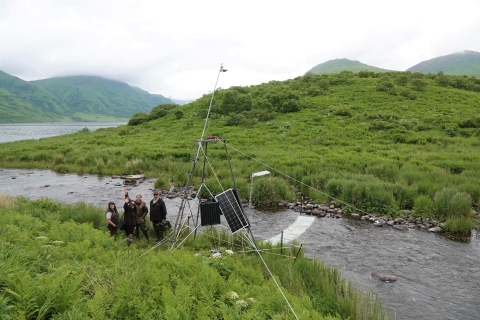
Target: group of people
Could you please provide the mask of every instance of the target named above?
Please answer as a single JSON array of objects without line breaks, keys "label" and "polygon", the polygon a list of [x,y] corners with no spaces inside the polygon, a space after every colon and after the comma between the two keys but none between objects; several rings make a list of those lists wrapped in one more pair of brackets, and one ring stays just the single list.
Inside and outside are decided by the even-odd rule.
[{"label": "group of people", "polygon": [[133,241],[133,233],[138,241],[140,238],[140,229],[148,242],[149,240],[148,231],[146,225],[146,218],[148,213],[150,212],[150,218],[157,238],[157,242],[162,241],[164,237],[164,230],[163,225],[166,221],[166,217],[167,213],[165,203],[160,197],[160,192],[155,190],[153,193],[153,198],[149,204],[149,208],[142,198],[142,195],[138,194],[134,201],[129,197],[127,188],[124,189],[125,196],[124,211],[123,219],[121,219],[115,204],[114,202],[109,202],[106,214],[107,224],[111,236],[117,236],[118,224],[123,220],[125,235],[126,233],[126,243],[129,247]]}]

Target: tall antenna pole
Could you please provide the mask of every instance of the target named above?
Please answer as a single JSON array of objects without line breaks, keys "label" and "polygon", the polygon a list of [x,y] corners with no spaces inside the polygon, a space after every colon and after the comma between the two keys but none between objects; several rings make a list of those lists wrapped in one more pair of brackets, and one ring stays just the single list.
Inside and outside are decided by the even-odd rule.
[{"label": "tall antenna pole", "polygon": [[[228,71],[223,68],[223,62],[220,68],[211,98],[204,126],[200,140],[198,142],[198,146],[188,178],[186,184],[184,188],[184,192],[179,209],[173,229],[171,237],[171,248],[173,248],[175,242],[177,237],[176,232],[177,234],[177,228],[182,220],[186,202],[188,198],[188,189],[191,181],[193,177],[195,167],[198,160],[201,149],[203,144],[203,140],[206,129],[211,108],[213,101],[214,96],[219,79],[220,73]],[[197,220],[195,223],[195,227],[198,222]]]},{"label": "tall antenna pole", "polygon": [[207,125],[210,112],[213,101],[213,100],[217,85],[219,79],[220,73],[225,72],[228,70],[223,68],[223,64],[222,62],[217,78],[214,88],[214,89],[212,93],[211,99],[206,117],[204,126],[200,140],[203,140],[205,132]]}]

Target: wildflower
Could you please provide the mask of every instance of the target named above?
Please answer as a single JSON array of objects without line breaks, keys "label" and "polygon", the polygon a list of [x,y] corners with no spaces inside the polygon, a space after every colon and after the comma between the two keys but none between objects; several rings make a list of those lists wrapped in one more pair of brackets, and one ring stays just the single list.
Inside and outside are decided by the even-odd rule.
[{"label": "wildflower", "polygon": [[225,250],[225,254],[226,253],[230,255],[234,254],[233,253],[233,251],[231,250]]},{"label": "wildflower", "polygon": [[51,242],[54,244],[61,244],[65,243],[62,241],[56,240]]},{"label": "wildflower", "polygon": [[44,240],[49,239],[45,236],[39,236],[34,239],[38,240]]},{"label": "wildflower", "polygon": [[257,301],[253,298],[251,297],[247,299],[249,300],[249,301],[253,303]]},{"label": "wildflower", "polygon": [[221,253],[215,253],[211,255],[213,256],[212,257],[219,259],[223,258],[222,257]]},{"label": "wildflower", "polygon": [[239,297],[237,293],[232,291],[233,292],[229,292],[228,295],[230,299],[238,299]]},{"label": "wildflower", "polygon": [[240,305],[239,306],[244,308],[248,306],[248,303],[244,300],[238,300],[237,302],[236,300],[236,305]]}]

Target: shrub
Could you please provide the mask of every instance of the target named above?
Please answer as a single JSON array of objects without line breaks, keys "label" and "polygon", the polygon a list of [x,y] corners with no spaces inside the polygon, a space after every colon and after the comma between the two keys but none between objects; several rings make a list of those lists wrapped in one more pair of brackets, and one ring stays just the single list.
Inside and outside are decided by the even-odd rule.
[{"label": "shrub", "polygon": [[184,114],[182,110],[176,110],[175,109],[174,114],[177,120],[181,120],[180,119],[184,118]]},{"label": "shrub", "polygon": [[128,125],[133,126],[139,125],[147,121],[147,114],[143,112],[136,112],[128,122]]},{"label": "shrub", "polygon": [[480,117],[478,116],[474,116],[474,117],[470,119],[466,119],[457,124],[461,128],[480,128]]},{"label": "shrub", "polygon": [[425,195],[421,195],[421,196],[416,197],[414,201],[414,214],[423,218],[426,218],[431,217],[433,209],[433,201],[430,197]]},{"label": "shrub", "polygon": [[473,223],[472,219],[452,218],[448,218],[445,223],[445,231],[450,232],[454,234],[470,234],[473,228]]},{"label": "shrub", "polygon": [[400,95],[410,100],[416,100],[418,97],[417,93],[416,93],[412,90],[408,88],[404,88],[400,91]]},{"label": "shrub", "polygon": [[390,80],[382,78],[377,84],[376,89],[377,91],[381,92],[385,92],[392,95],[396,95],[397,93],[394,85]]},{"label": "shrub", "polygon": [[467,195],[463,192],[459,192],[455,189],[451,188],[444,188],[436,193],[433,206],[433,212],[435,217],[442,220],[446,220],[448,218],[468,218],[471,214],[471,201]]},{"label": "shrub", "polygon": [[418,78],[415,78],[410,80],[410,83],[414,89],[414,90],[419,91],[424,91],[428,84],[427,80]]},{"label": "shrub", "polygon": [[230,113],[225,119],[225,125],[230,126],[237,126],[242,124],[245,119],[246,119],[244,115],[239,113]]},{"label": "shrub", "polygon": [[334,107],[330,108],[330,112],[331,112],[335,115],[340,116],[351,117],[352,115],[349,109],[349,108],[342,106],[337,106],[339,107]]},{"label": "shrub", "polygon": [[394,81],[395,81],[396,84],[401,86],[405,86],[408,82],[408,76],[404,74],[401,74],[397,76]]},{"label": "shrub", "polygon": [[169,113],[168,112],[165,108],[164,105],[158,105],[151,110],[150,114],[146,117],[146,121],[149,121],[164,117],[165,116]]}]

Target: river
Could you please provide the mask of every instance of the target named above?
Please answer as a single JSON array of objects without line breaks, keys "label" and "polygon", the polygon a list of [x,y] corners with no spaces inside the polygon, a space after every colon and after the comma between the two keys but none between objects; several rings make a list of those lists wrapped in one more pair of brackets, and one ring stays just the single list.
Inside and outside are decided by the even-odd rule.
[{"label": "river", "polygon": [[[435,319],[439,320],[454,319],[471,320],[480,319],[480,236],[476,231],[468,242],[454,242],[440,235],[418,230],[398,231],[389,227],[378,228],[367,222],[347,219],[317,218],[308,230],[299,238],[307,255],[321,259],[328,265],[338,268],[344,277],[351,281],[357,287],[366,292],[371,290],[377,292],[384,306],[391,310],[396,319]],[[58,174],[48,170],[20,170],[0,169],[0,194],[15,196],[24,196],[31,199],[46,197],[66,203],[74,203],[80,201],[106,208],[107,202],[113,200],[118,204],[123,202],[123,185],[121,179],[88,175]],[[260,240],[272,237],[293,223],[299,214],[290,210],[272,213],[253,210],[249,216],[254,236]],[[154,179],[129,187],[131,194],[142,194],[146,200],[150,200]],[[175,221],[181,199],[165,199],[170,220]],[[398,281],[391,283],[385,283],[375,278],[371,273],[387,273],[397,275]]]}]

